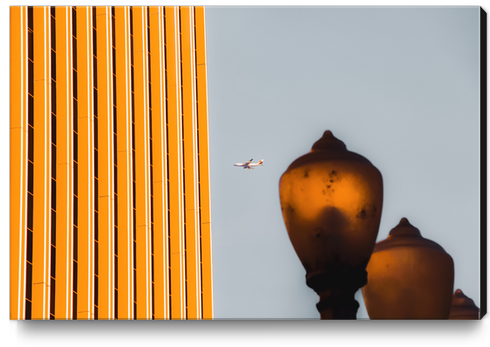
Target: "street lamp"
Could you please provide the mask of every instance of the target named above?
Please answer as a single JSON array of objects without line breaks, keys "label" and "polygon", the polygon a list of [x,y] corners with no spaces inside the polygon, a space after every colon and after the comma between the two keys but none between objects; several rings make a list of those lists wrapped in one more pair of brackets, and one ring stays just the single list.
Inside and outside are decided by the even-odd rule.
[{"label": "street lamp", "polygon": [[284,221],[292,244],[307,273],[306,278],[307,285],[320,295],[320,302],[316,305],[323,319],[355,319],[359,305],[354,296],[356,291],[366,283],[367,279],[366,267],[374,247],[380,222],[383,196],[383,186],[381,173],[364,157],[347,150],[345,144],[333,136],[330,131],[326,131],[321,139],[316,142],[309,153],[300,157],[293,162],[282,176],[279,183],[280,199]]},{"label": "street lamp", "polygon": [[419,230],[410,224],[406,218],[402,218],[399,224],[392,229],[387,239],[377,243],[368,265],[369,281],[362,290],[367,311],[371,319],[448,319],[450,311],[453,290],[454,272],[454,265],[451,256],[438,244],[422,237]]},{"label": "street lamp", "polygon": [[452,299],[452,303],[449,318],[447,319],[454,320],[475,320],[480,319],[480,312],[479,308],[475,305],[473,300],[468,297],[463,293],[461,289],[457,289],[453,295]]}]

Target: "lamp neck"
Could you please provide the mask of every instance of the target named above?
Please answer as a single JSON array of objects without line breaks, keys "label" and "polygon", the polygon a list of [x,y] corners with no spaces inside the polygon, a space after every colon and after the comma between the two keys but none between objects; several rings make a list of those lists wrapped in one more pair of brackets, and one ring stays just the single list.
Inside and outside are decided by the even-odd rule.
[{"label": "lamp neck", "polygon": [[356,291],[367,283],[367,273],[364,266],[353,267],[335,266],[330,266],[326,271],[321,274],[307,278],[306,284],[315,291],[320,296],[320,302],[316,305],[322,319],[356,319],[357,311],[359,307],[359,303],[355,299],[355,295]]}]

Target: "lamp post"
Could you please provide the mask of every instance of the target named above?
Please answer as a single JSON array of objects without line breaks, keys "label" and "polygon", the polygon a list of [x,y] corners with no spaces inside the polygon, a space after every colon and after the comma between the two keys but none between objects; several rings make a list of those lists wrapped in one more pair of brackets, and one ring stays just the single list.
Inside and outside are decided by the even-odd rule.
[{"label": "lamp post", "polygon": [[368,265],[369,281],[362,290],[367,311],[371,319],[448,319],[450,311],[452,297],[454,276],[454,265],[451,256],[438,244],[422,237],[420,231],[409,223],[406,218],[402,218],[399,224],[392,229],[387,239],[377,243]]},{"label": "lamp post", "polygon": [[475,305],[474,301],[468,297],[463,293],[461,289],[457,289],[453,295],[452,299],[452,303],[449,318],[447,319],[454,320],[475,320],[480,319],[480,312],[479,308]]},{"label": "lamp post", "polygon": [[366,283],[367,279],[366,267],[374,247],[381,216],[383,192],[382,174],[365,158],[358,154],[348,151],[344,143],[333,136],[330,131],[326,131],[320,140],[315,143],[309,153],[295,160],[281,177],[279,187],[281,207],[287,231],[293,246],[306,271],[306,284],[318,293],[320,300],[317,306],[322,319],[355,319],[359,305],[354,296],[356,291]]}]

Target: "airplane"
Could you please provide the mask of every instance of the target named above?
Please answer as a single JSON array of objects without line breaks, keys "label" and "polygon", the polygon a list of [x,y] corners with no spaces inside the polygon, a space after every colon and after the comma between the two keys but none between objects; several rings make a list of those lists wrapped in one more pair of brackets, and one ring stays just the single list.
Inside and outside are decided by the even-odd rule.
[{"label": "airplane", "polygon": [[242,167],[245,169],[249,169],[249,170],[253,168],[254,167],[258,166],[262,166],[263,164],[263,159],[261,160],[257,163],[252,163],[253,159],[253,158],[248,161],[244,163],[235,163],[234,166],[241,167]]}]

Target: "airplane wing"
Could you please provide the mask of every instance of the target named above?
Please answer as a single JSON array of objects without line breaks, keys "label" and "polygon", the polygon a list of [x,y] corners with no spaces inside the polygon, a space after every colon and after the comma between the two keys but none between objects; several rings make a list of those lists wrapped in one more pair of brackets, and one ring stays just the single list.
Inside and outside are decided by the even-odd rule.
[{"label": "airplane wing", "polygon": [[246,170],[246,168],[251,169],[252,166],[262,165],[260,161],[258,164],[252,164],[253,158],[248,161],[244,163],[235,163],[234,166],[239,167],[244,167]]}]

